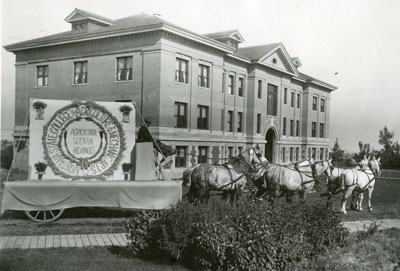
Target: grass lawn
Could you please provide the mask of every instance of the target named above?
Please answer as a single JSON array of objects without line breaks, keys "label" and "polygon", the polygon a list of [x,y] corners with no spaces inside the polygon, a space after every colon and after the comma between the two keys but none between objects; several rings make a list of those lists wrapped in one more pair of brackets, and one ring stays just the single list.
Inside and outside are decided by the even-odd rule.
[{"label": "grass lawn", "polygon": [[159,265],[141,260],[136,258],[129,257],[124,249],[113,247],[108,248],[102,247],[95,247],[93,248],[65,248],[43,249],[36,249],[24,250],[20,249],[2,250],[0,254],[0,269],[5,271],[8,270],[52,271],[77,270],[82,270],[87,271],[91,270],[102,271],[116,270],[120,271],[125,270],[156,271],[167,270],[182,271],[187,269],[177,265]]},{"label": "grass lawn", "polygon": [[308,262],[303,260],[303,266],[298,268],[297,270],[338,270],[342,271],[375,270],[400,270],[400,230],[394,229],[389,230],[379,231],[378,232],[373,230],[365,233],[356,233],[351,235],[348,240],[348,243],[345,247],[333,249],[328,251],[317,259]]}]

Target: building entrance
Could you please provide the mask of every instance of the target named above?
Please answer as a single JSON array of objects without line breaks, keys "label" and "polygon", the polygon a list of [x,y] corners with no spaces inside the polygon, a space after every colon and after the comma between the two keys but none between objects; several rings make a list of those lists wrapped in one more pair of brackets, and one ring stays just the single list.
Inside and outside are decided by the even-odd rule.
[{"label": "building entrance", "polygon": [[275,133],[273,129],[269,129],[266,134],[266,138],[265,138],[267,142],[265,145],[265,156],[269,162],[274,162],[274,154],[275,148],[274,150],[275,140]]}]

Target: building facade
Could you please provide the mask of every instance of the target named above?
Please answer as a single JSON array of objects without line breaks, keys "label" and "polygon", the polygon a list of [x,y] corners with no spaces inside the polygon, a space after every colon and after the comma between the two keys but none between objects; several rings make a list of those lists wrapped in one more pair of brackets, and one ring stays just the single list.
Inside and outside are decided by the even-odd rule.
[{"label": "building facade", "polygon": [[[231,156],[236,155],[247,148],[257,146],[270,162],[284,164],[312,157],[317,160],[328,157],[329,139],[330,94],[336,87],[299,72],[300,60],[289,55],[282,43],[242,47],[243,38],[237,30],[199,35],[155,16],[141,14],[114,21],[76,8],[65,20],[71,24],[71,30],[66,32],[5,46],[7,50],[16,54],[16,92],[14,139],[29,143],[27,135],[28,128],[27,117],[31,97],[53,99],[111,101],[133,101],[138,112],[136,120],[139,126],[141,116],[152,120],[151,132],[153,136],[174,147],[178,154],[171,158],[173,168],[179,171],[199,162],[219,163]],[[17,162],[22,160],[25,149],[20,150]]]}]

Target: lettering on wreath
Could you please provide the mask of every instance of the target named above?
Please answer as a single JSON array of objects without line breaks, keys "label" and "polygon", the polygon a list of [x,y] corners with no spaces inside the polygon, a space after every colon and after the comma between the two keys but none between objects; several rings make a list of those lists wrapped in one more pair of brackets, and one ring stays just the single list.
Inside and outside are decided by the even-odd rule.
[{"label": "lettering on wreath", "polygon": [[43,133],[43,144],[45,155],[45,159],[56,174],[65,178],[77,179],[84,178],[105,178],[113,173],[121,159],[122,153],[125,149],[125,140],[123,130],[117,119],[104,107],[92,102],[76,102],[64,107],[57,111],[44,128]]}]

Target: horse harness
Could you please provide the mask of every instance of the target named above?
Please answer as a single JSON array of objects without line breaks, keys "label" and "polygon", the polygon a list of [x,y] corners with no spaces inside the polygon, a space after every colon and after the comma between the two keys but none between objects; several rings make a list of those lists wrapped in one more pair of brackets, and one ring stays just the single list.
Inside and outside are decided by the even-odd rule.
[{"label": "horse harness", "polygon": [[[377,176],[374,171],[371,170],[371,172],[372,173],[365,172],[367,171],[362,168],[358,169],[358,170],[366,174],[368,179],[368,182],[363,189],[359,185],[358,180],[358,176],[355,172],[355,169],[352,169],[353,177],[353,181],[355,177],[355,182],[353,182],[353,184],[345,186],[346,187],[358,186],[358,187],[360,190],[360,192],[363,192],[367,190],[371,182],[372,182],[375,180],[377,180]],[[370,177],[371,174],[373,175],[372,180]]]},{"label": "horse harness", "polygon": [[[308,163],[311,168],[311,176],[307,174],[308,172],[301,171],[298,164],[295,164],[295,168],[296,170],[299,174],[301,179],[301,183],[299,187],[307,184],[313,182],[315,182],[316,185],[319,186],[319,183],[317,179],[317,176],[315,164]],[[308,177],[312,179],[311,180],[304,182],[303,179],[303,174]]]}]

